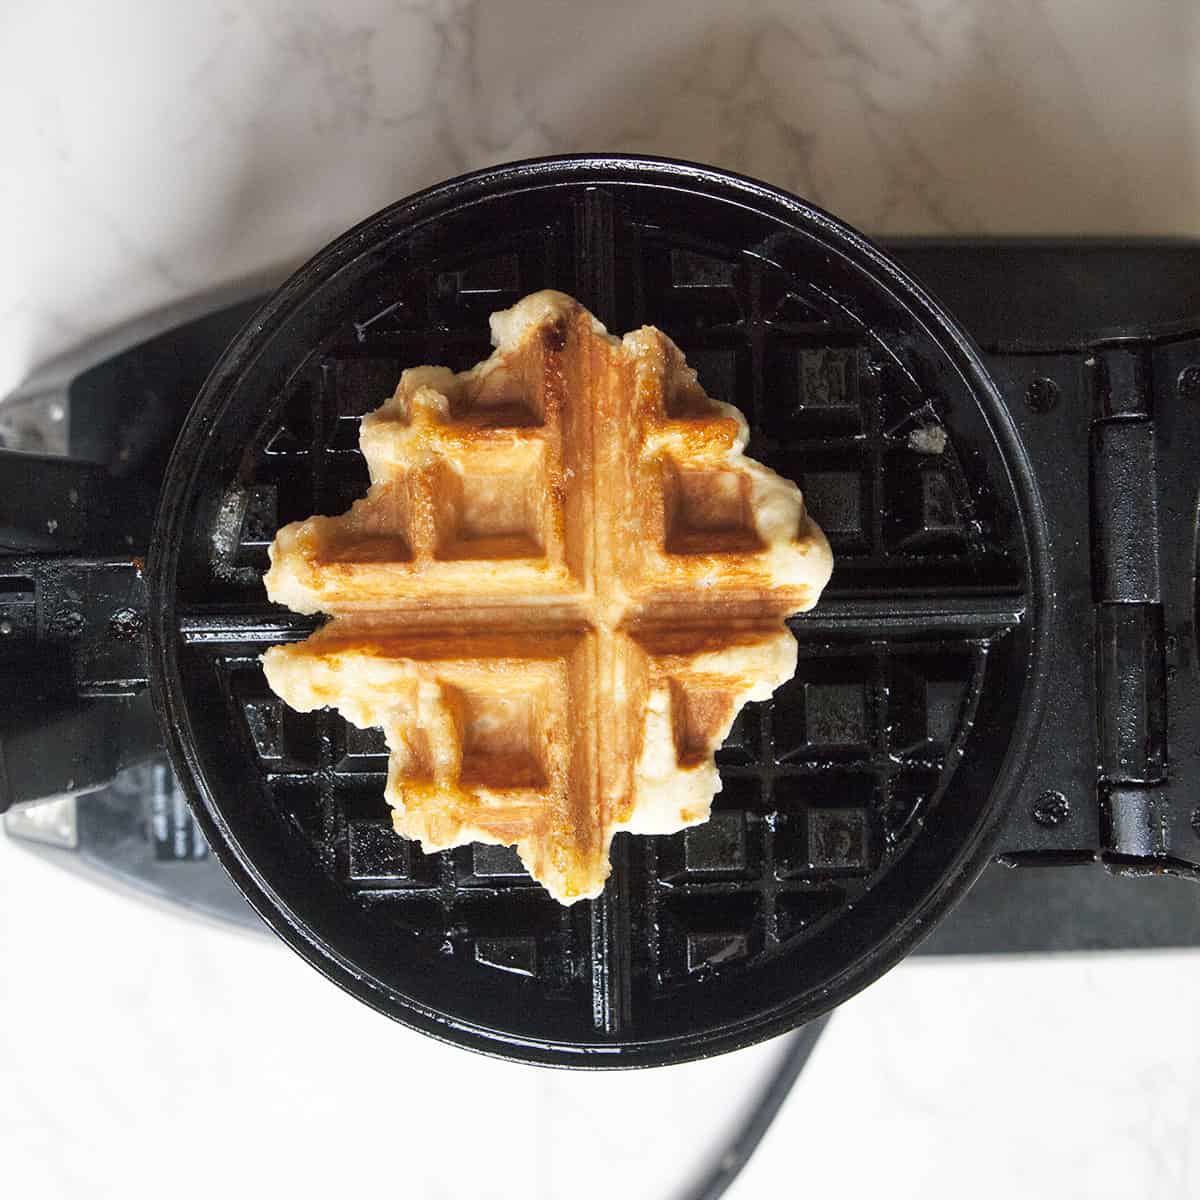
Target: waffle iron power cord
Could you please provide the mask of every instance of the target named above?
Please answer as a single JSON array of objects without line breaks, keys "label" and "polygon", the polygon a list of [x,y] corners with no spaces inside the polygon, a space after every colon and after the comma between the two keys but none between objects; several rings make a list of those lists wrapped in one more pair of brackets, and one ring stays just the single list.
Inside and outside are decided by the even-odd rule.
[{"label": "waffle iron power cord", "polygon": [[789,1036],[786,1047],[779,1062],[724,1150],[709,1166],[701,1178],[682,1194],[679,1200],[716,1200],[725,1194],[738,1177],[768,1131],[792,1090],[830,1019],[829,1013],[806,1024]]}]

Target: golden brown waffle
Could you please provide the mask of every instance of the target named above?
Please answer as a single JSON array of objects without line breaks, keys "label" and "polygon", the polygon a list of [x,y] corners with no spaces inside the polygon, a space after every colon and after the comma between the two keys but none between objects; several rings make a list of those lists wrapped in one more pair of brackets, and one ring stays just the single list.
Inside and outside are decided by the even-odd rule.
[{"label": "golden brown waffle", "polygon": [[743,702],[765,698],[795,671],[796,645],[783,618],[814,605],[831,572],[831,553],[794,485],[743,455],[748,427],[738,410],[707,397],[671,339],[648,327],[616,340],[574,299],[546,290],[491,318],[494,354],[467,373],[425,366],[405,371],[393,398],[363,420],[360,442],[370,470],[371,490],[342,517],[313,517],[278,531],[265,584],[272,599],[302,613],[327,612],[335,618],[302,644],[272,647],[263,657],[267,680],[285,701],[301,712],[332,705],[357,726],[384,728],[390,752],[387,790],[396,830],[432,851],[476,841],[513,844],[530,873],[564,904],[600,893],[608,872],[608,851],[614,832],[668,833],[705,820],[720,782],[712,758]]}]

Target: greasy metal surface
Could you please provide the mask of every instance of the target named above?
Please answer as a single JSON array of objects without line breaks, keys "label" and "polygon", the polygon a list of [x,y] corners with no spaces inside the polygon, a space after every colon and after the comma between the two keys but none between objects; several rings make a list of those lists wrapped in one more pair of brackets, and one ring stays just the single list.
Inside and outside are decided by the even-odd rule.
[{"label": "greasy metal surface", "polygon": [[[1039,530],[1005,414],[958,334],[881,256],[824,215],[767,189],[672,164],[577,162],[486,174],[414,199],[348,235],[282,290],[218,367],[185,428],[167,483],[151,566],[154,688],[206,833],[248,895],[288,940],[345,987],[394,1016],[466,1045],[545,1061],[618,1066],[695,1057],[771,1034],[824,1010],[886,968],[971,878],[1021,756],[1004,757],[1033,715]],[[389,393],[402,367],[425,361],[465,367],[486,353],[486,313],[545,285],[573,292],[618,331],[655,322],[680,342],[711,394],[740,405],[755,430],[750,452],[800,482],[839,559],[825,604],[796,622],[801,668],[773,703],[749,708],[719,756],[725,782],[712,823],[672,838],[623,840],[604,900],[563,911],[530,882],[507,850],[478,847],[427,857],[387,828],[381,740],[328,714],[295,715],[266,691],[256,654],[313,626],[265,603],[260,580],[267,546],[279,522],[343,508],[366,486],[356,420]]]}]

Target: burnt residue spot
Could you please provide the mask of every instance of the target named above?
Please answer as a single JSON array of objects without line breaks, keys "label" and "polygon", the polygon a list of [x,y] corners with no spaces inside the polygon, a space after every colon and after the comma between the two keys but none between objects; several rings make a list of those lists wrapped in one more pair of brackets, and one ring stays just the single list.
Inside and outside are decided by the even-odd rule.
[{"label": "burnt residue spot", "polygon": [[48,631],[53,638],[72,640],[81,636],[87,624],[82,613],[73,609],[66,609],[55,614],[48,623]]},{"label": "burnt residue spot", "polygon": [[541,328],[541,335],[545,349],[548,353],[560,353],[567,347],[568,333],[566,321],[561,318]]},{"label": "burnt residue spot", "polygon": [[130,607],[123,607],[114,611],[109,618],[109,632],[116,639],[122,641],[132,641],[139,635],[143,627],[143,615]]},{"label": "burnt residue spot", "polygon": [[1025,396],[1025,401],[1028,407],[1035,413],[1041,415],[1049,412],[1057,405],[1061,392],[1057,382],[1047,377],[1037,377],[1032,380],[1028,386]]},{"label": "burnt residue spot", "polygon": [[1200,402],[1200,365],[1191,365],[1184,368],[1178,376],[1177,385],[1179,396],[1185,403],[1195,403]]}]

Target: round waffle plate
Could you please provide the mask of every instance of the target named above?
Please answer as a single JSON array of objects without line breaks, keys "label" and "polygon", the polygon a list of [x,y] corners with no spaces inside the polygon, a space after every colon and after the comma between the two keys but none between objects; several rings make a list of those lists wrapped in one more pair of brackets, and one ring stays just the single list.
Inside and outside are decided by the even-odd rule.
[{"label": "round waffle plate", "polygon": [[[168,471],[151,555],[153,684],[175,762],[206,835],[242,890],[282,937],[337,983],[390,1016],[450,1041],[506,1056],[577,1066],[639,1066],[705,1056],[781,1032],[837,1004],[898,960],[973,881],[1022,765],[1025,740],[1039,710],[1044,539],[1018,439],[968,339],[921,289],[866,240],[812,206],[761,184],[691,164],[627,158],[578,158],[520,163],[451,181],[386,210],[339,239],[295,275],[234,340],[192,409]],[[367,487],[358,420],[391,392],[403,367],[430,362],[463,369],[488,354],[487,315],[542,287],[573,293],[616,333],[653,323],[679,342],[710,395],[741,407],[753,429],[750,454],[798,482],[835,551],[836,573],[818,609],[791,622],[801,650],[797,675],[768,702],[744,709],[718,758],[724,785],[709,823],[668,838],[617,837],[612,877],[602,899],[563,909],[525,875],[511,850],[483,845],[428,856],[392,833],[383,794],[387,752],[380,733],[354,729],[333,712],[295,714],[267,689],[257,656],[270,644],[305,637],[317,624],[268,603],[261,580],[276,527],[314,513],[340,513]]]}]

